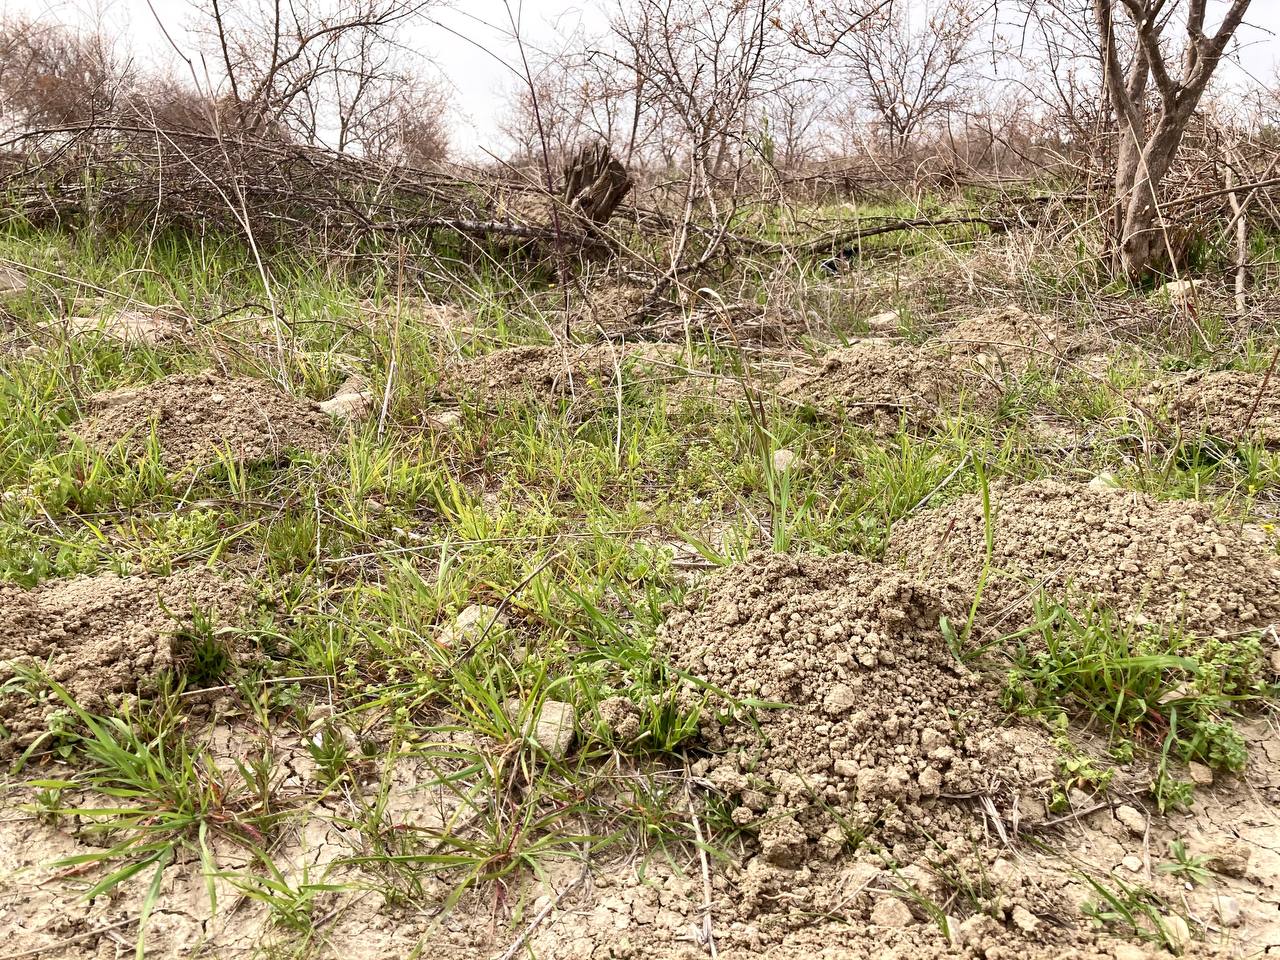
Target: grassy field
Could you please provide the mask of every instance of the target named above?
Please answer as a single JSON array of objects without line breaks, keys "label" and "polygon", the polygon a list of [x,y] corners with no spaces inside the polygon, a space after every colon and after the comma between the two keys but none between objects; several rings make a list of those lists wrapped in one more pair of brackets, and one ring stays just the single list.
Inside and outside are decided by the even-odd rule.
[{"label": "grassy field", "polygon": [[[384,914],[479,916],[494,954],[539,923],[538,885],[570,864],[667,862],[708,877],[752,848],[753,834],[716,803],[698,803],[701,711],[719,695],[677,696],[682,675],[653,644],[666,615],[715,570],[761,551],[882,558],[895,523],[968,494],[1040,479],[1107,482],[1161,499],[1206,500],[1216,515],[1274,533],[1280,502],[1280,456],[1265,439],[1169,430],[1134,407],[1134,392],[1156,378],[1194,369],[1267,373],[1277,347],[1275,278],[1261,271],[1250,317],[1233,318],[1229,293],[1212,279],[1187,306],[1163,292],[1109,289],[1059,251],[971,229],[969,244],[879,242],[842,272],[761,270],[725,279],[734,300],[758,304],[774,335],[744,343],[707,294],[658,366],[620,360],[621,378],[568,396],[455,395],[446,388],[453,364],[513,345],[550,343],[566,324],[545,271],[507,259],[480,271],[408,261],[387,271],[278,255],[262,260],[234,238],[82,238],[23,230],[0,236],[0,261],[19,265],[30,281],[0,312],[0,580],[27,589],[102,572],[160,577],[207,568],[247,586],[246,614],[229,623],[195,610],[182,666],[113,711],[89,712],[30,660],[17,665],[3,696],[56,698],[50,729],[8,759],[7,805],[14,819],[72,832],[83,846],[32,858],[23,870],[52,861],[77,894],[123,909],[122,936],[141,955],[178,867],[207,886],[209,912],[260,909],[267,933],[234,951],[206,938],[198,955],[329,956],[335,905],[372,895]],[[1234,717],[1265,717],[1274,703],[1266,637],[1191,655],[1045,598],[1038,638],[1011,661],[987,656],[1010,641],[976,619],[944,625],[964,659],[1007,678],[1007,709],[1056,735],[1080,728],[1105,749],[1065,747],[1049,795],[1067,812],[1081,787],[1105,797],[1112,765],[1160,768],[1142,802],[1173,810],[1196,802],[1186,760],[1233,772],[1248,765]],[[998,402],[882,434],[776,395],[777,382],[832,346],[857,340],[873,316],[896,309],[900,343],[923,343],[963,316],[1016,304],[1100,339],[1094,365],[1035,362],[1004,381]],[[167,469],[158,451],[91,450],[73,434],[93,394],[207,369],[263,379],[294,396],[321,402],[354,372],[370,384],[370,415],[340,431],[334,449],[244,464],[229,452],[198,468]],[[1178,904],[1140,878],[1090,880],[1094,915],[1104,929],[1181,949],[1165,925]],[[155,345],[68,329],[65,318],[124,309],[175,318],[184,332]],[[340,831],[346,848],[322,866],[300,872],[287,853],[316,818]],[[1158,858],[1169,883],[1205,882],[1204,858],[1182,846]],[[572,706],[573,749],[563,750],[538,729],[547,703]],[[404,771],[442,814],[424,827],[404,826]],[[1180,673],[1206,680],[1181,718],[1161,700]],[[51,928],[38,953],[76,955],[78,929]],[[961,908],[921,897],[914,912],[949,919]],[[617,736],[618,697],[634,705],[635,724]],[[454,624],[478,604],[479,626]],[[598,332],[582,323],[573,335],[590,343]],[[428,935],[406,956],[433,954]]]}]

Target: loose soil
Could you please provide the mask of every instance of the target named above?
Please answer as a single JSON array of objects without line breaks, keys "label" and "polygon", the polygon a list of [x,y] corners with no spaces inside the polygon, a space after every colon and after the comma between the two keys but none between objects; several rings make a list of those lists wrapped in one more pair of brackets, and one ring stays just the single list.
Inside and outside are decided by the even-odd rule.
[{"label": "loose soil", "polygon": [[1172,428],[1184,435],[1207,434],[1233,443],[1248,440],[1258,440],[1270,446],[1280,445],[1280,377],[1274,377],[1264,386],[1265,376],[1235,369],[1214,372],[1195,371],[1155,381],[1145,386],[1138,395],[1139,406],[1166,420]]},{"label": "loose soil", "polygon": [[[1209,505],[1194,501],[1160,501],[1133,491],[1093,488],[1086,484],[1048,480],[991,490],[994,536],[990,573],[982,592],[979,616],[989,626],[1011,632],[1034,622],[1034,599],[1040,592],[1081,614],[1091,602],[1113,610],[1124,621],[1138,625],[1179,626],[1191,634],[1224,636],[1264,628],[1280,620],[1280,562],[1263,531],[1216,520]],[[899,523],[892,530],[887,550],[889,560],[902,563],[923,579],[943,585],[952,614],[965,613],[976,592],[986,558],[985,523],[981,496],[974,494]]]},{"label": "loose soil", "polygon": [[946,350],[953,359],[969,363],[992,375],[1010,374],[1021,375],[1033,366],[1054,367],[1085,349],[1088,341],[1050,317],[1031,314],[1016,307],[1007,307],[971,315],[957,322],[930,343]]},{"label": "loose soil", "polygon": [[[795,868],[812,859],[831,860],[862,840],[896,850],[901,860],[928,838],[935,842],[978,834],[973,805],[948,798],[985,796],[1014,821],[1043,819],[1045,808],[1036,785],[1048,782],[1053,754],[1039,733],[1031,728],[1001,725],[996,705],[1000,682],[966,669],[950,652],[938,627],[942,601],[934,591],[896,572],[850,555],[803,557],[758,554],[720,575],[668,619],[659,641],[678,667],[724,694],[704,714],[702,738],[712,755],[703,774],[725,800],[734,824],[758,832],[762,858],[772,865]],[[752,722],[743,701],[790,706],[755,709]]]},{"label": "loose soil", "polygon": [[190,652],[181,639],[182,631],[192,625],[193,613],[198,610],[218,622],[233,616],[242,596],[241,590],[204,570],[164,578],[124,577],[109,574],[46,582],[31,590],[0,582],[0,721],[7,734],[0,742],[0,757],[25,749],[46,730],[51,716],[67,708],[47,688],[34,695],[20,685],[10,686],[19,665],[37,667],[66,690],[85,711],[97,712],[119,707],[124,699],[151,690],[160,674],[181,669]]},{"label": "loose soil", "polygon": [[199,374],[175,374],[141,388],[127,388],[100,393],[89,398],[85,417],[71,428],[90,448],[105,455],[122,442],[133,458],[147,453],[153,429],[164,466],[169,469],[213,463],[228,453],[236,463],[276,459],[289,450],[323,453],[334,445],[333,423],[313,402],[292,397],[266,381],[245,377],[225,377],[207,371]]},{"label": "loose soil", "polygon": [[[941,351],[873,337],[827,353],[816,368],[797,371],[782,381],[775,390],[779,395],[801,405],[811,406],[825,412],[843,414],[855,423],[879,433],[892,433],[904,417],[913,421],[926,421],[943,409],[957,407],[965,384]],[[986,398],[976,400],[981,406]]]},{"label": "loose soil", "polygon": [[517,401],[598,398],[616,385],[619,374],[678,353],[663,345],[639,344],[620,346],[605,343],[582,346],[521,346],[501,349],[485,355],[456,362],[442,375],[441,390],[449,396],[473,398],[484,404]]}]

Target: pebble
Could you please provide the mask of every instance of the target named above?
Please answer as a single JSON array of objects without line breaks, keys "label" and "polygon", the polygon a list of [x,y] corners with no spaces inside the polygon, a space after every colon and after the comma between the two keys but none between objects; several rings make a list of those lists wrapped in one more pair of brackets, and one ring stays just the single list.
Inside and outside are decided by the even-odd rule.
[{"label": "pebble", "polygon": [[1213,784],[1214,780],[1214,774],[1211,768],[1206,765],[1194,761],[1189,763],[1189,770],[1191,779],[1197,786],[1208,786]]},{"label": "pebble", "polygon": [[788,449],[783,448],[775,451],[772,457],[772,464],[774,472],[779,473],[785,473],[799,465],[799,458],[797,454]]},{"label": "pebble", "polygon": [[1015,926],[1027,933],[1032,933],[1037,929],[1040,923],[1039,919],[1022,905],[1016,905],[1011,912],[1011,919]]},{"label": "pebble", "polygon": [[1143,860],[1139,857],[1133,854],[1128,854],[1121,860],[1121,865],[1133,873],[1138,873],[1142,871],[1143,867]]},{"label": "pebble", "polygon": [[1236,898],[1226,895],[1220,895],[1215,898],[1214,908],[1221,924],[1226,927],[1234,927],[1240,924],[1242,916],[1242,912],[1240,904]]},{"label": "pebble", "polygon": [[428,424],[432,430],[442,433],[455,433],[460,431],[463,425],[462,415],[456,411],[443,411],[428,418]]},{"label": "pebble", "polygon": [[1249,847],[1246,843],[1239,841],[1230,841],[1214,847],[1209,853],[1206,865],[1210,870],[1223,875],[1233,877],[1243,877],[1247,871],[1251,852]]},{"label": "pebble", "polygon": [[908,926],[914,923],[914,918],[908,906],[901,900],[894,897],[886,897],[878,901],[871,911],[870,920],[873,925],[884,927],[892,927],[899,928]]},{"label": "pebble", "polygon": [[1166,938],[1171,949],[1177,954],[1181,954],[1192,941],[1192,933],[1186,920],[1178,914],[1171,914],[1161,918]]},{"label": "pebble", "polygon": [[1147,821],[1145,816],[1135,807],[1128,805],[1119,805],[1114,812],[1116,819],[1135,836],[1145,836],[1147,829]]}]

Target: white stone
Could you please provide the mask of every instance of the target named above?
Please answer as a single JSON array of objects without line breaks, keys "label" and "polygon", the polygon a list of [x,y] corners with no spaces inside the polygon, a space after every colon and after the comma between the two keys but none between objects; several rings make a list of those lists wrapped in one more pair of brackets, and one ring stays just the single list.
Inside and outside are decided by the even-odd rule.
[{"label": "white stone", "polygon": [[900,899],[893,897],[886,897],[879,900],[872,909],[870,917],[871,923],[877,926],[899,928],[908,926],[914,923],[914,918],[908,906]]},{"label": "white stone", "polygon": [[895,310],[889,310],[870,317],[866,321],[870,332],[882,335],[896,333],[900,325],[900,314]]},{"label": "white stone", "polygon": [[784,473],[799,465],[799,456],[792,451],[784,448],[776,450],[772,457],[772,462],[773,470],[777,473]]}]

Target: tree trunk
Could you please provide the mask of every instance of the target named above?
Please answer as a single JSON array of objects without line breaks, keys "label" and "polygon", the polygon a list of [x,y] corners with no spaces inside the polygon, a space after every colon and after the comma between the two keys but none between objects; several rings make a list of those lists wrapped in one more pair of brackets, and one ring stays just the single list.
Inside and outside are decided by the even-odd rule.
[{"label": "tree trunk", "polygon": [[608,145],[602,141],[581,148],[564,168],[565,185],[562,199],[567,209],[594,225],[602,225],[608,221],[632,187],[632,181],[624,166],[612,156]]}]

